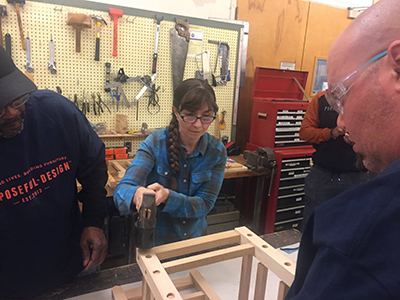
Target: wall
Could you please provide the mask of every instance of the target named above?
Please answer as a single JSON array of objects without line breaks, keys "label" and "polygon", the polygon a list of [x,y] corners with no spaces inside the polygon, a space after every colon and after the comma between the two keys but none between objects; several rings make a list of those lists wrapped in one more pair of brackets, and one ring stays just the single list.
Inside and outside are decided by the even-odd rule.
[{"label": "wall", "polygon": [[251,89],[255,67],[280,68],[280,62],[290,62],[295,63],[295,70],[309,71],[306,93],[311,94],[311,83],[315,57],[327,56],[332,43],[340,33],[352,21],[347,16],[347,10],[300,0],[238,0],[238,19],[249,22],[249,42],[247,56],[245,86],[241,88],[240,93],[239,112],[238,117],[237,144],[244,150],[249,139],[251,120],[252,101],[251,96]]},{"label": "wall", "polygon": [[152,0],[137,0],[133,1],[129,0],[85,0],[88,1],[105,3],[109,3],[115,5],[130,7],[147,10],[163,12],[173,14],[178,14],[190,17],[203,18],[207,19],[210,17],[226,19],[235,19],[236,0],[176,0],[172,1]]}]

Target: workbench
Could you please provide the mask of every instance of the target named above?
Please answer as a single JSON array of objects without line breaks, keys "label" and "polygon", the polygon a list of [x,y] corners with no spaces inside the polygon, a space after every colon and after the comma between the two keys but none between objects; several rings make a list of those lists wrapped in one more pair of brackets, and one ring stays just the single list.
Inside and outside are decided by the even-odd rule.
[{"label": "workbench", "polygon": [[[143,276],[137,263],[131,264],[109,269],[103,270],[93,274],[78,278],[70,283],[63,286],[58,289],[32,300],[63,299],[74,297],[81,298],[77,296],[104,290],[109,289],[117,285],[124,285],[141,281]],[[278,248],[294,244],[300,241],[301,233],[295,229],[291,229],[261,236],[266,242],[275,248]],[[88,299],[87,296],[82,296],[82,299]],[[111,299],[111,293],[109,293],[109,299]]]},{"label": "workbench", "polygon": [[[271,175],[271,171],[267,170],[259,172],[252,170],[245,166],[246,162],[242,155],[238,155],[229,157],[224,174],[224,179],[244,179],[242,186],[252,187],[243,191],[239,198],[246,198],[242,206],[251,204],[253,208],[251,216],[252,220],[252,224],[246,224],[255,232],[260,234],[263,232],[259,231],[261,215],[263,213],[262,204],[264,196],[265,188],[269,183],[269,179]],[[123,159],[121,160],[111,160],[107,161],[109,178],[106,187],[108,196],[112,197],[116,186],[123,177],[127,168],[133,159]],[[248,184],[251,179],[253,183]],[[231,160],[235,162],[228,162]]]}]

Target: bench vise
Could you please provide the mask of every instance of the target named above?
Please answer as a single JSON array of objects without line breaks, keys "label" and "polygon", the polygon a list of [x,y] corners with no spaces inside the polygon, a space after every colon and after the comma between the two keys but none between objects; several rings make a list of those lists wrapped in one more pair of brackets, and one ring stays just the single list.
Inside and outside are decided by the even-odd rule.
[{"label": "bench vise", "polygon": [[250,169],[255,171],[259,171],[274,170],[277,166],[275,157],[274,152],[272,148],[265,147],[263,148],[259,148],[255,151],[247,151],[249,150],[244,151],[244,157],[247,161],[246,166]]}]

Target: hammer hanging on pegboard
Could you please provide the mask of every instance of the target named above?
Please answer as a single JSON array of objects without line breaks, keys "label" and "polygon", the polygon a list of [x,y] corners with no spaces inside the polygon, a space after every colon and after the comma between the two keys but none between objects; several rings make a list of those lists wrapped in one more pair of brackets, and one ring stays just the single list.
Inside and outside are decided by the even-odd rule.
[{"label": "hammer hanging on pegboard", "polygon": [[96,22],[96,37],[95,56],[95,60],[98,61],[99,61],[100,47],[100,35],[101,25],[103,21],[106,26],[107,24],[107,23],[102,16],[92,15],[92,20],[93,18]]},{"label": "hammer hanging on pegboard", "polygon": [[26,44],[25,37],[23,31],[22,24],[22,20],[20,10],[20,5],[21,7],[25,4],[25,0],[7,0],[8,3],[16,5],[15,6],[18,22],[18,24],[21,42],[23,50],[26,50]]},{"label": "hammer hanging on pegboard", "polygon": [[0,7],[0,46],[4,47],[3,46],[3,36],[2,32],[1,17],[3,16],[7,16],[7,7],[2,5]]}]

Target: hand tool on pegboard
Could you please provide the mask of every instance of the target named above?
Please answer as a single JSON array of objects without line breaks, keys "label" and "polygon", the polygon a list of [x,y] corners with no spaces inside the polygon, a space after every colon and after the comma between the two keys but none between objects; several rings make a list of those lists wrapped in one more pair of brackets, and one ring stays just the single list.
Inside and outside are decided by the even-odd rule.
[{"label": "hand tool on pegboard", "polygon": [[144,193],[143,196],[142,203],[139,210],[135,224],[136,232],[136,246],[140,249],[149,249],[154,247],[155,243],[156,214],[157,211],[155,198],[155,194],[151,193]]},{"label": "hand tool on pegboard", "polygon": [[[210,68],[209,57],[209,53],[208,51],[204,51],[200,54],[195,56],[196,66],[197,64],[197,69],[195,72],[195,78],[206,80],[208,83],[208,79],[210,75]],[[200,69],[198,56],[200,56],[201,67]]]},{"label": "hand tool on pegboard", "polygon": [[28,34],[26,38],[26,58],[27,58],[26,62],[24,66],[26,70],[28,73],[32,73],[34,72],[34,68],[31,62],[31,41]]},{"label": "hand tool on pegboard", "polygon": [[98,61],[99,61],[100,45],[100,34],[102,22],[106,25],[107,25],[107,23],[102,16],[94,15],[92,15],[92,17],[96,22],[96,37],[95,56],[95,60]]},{"label": "hand tool on pegboard", "polygon": [[7,16],[7,6],[3,5],[0,5],[0,46],[4,47],[3,46],[3,41],[2,26],[1,19],[3,16]]},{"label": "hand tool on pegboard", "polygon": [[74,94],[74,101],[73,102],[76,107],[78,107],[79,110],[78,96],[77,94]]},{"label": "hand tool on pegboard", "polygon": [[[125,105],[130,108],[130,102],[128,101],[126,96],[122,88],[122,85],[131,82],[135,81],[140,80],[140,76],[134,77],[128,77],[125,73],[123,68],[120,68],[118,75],[114,78],[115,82],[111,83],[105,85],[105,91],[109,90],[111,94],[112,92],[112,97],[115,96],[114,90],[112,88],[116,87],[118,89],[116,89],[119,95],[121,95]],[[110,70],[108,68],[111,66],[106,64],[106,82],[110,80],[107,79],[107,71],[109,74]]]},{"label": "hand tool on pegboard", "polygon": [[107,62],[105,64],[105,91],[107,92],[111,92],[111,90],[108,86],[108,89],[106,86],[111,83],[111,63]]},{"label": "hand tool on pegboard", "polygon": [[156,35],[155,46],[155,50],[153,56],[152,73],[152,74],[156,73],[157,64],[158,52],[158,48],[160,29],[160,24],[164,17],[158,18],[157,19],[157,15],[155,15],[155,20],[157,25],[156,28]]},{"label": "hand tool on pegboard", "polygon": [[[214,68],[212,75],[212,86],[226,85],[228,80],[229,82],[230,80],[229,55],[229,46],[227,43],[219,41],[208,40],[208,43],[215,44],[219,45],[218,46]],[[220,75],[216,76],[216,70],[218,65],[218,61],[219,61],[220,69]],[[220,80],[216,81],[218,77]]]},{"label": "hand tool on pegboard", "polygon": [[219,129],[223,130],[224,129],[226,128],[225,116],[227,112],[225,110],[221,112],[221,118],[219,122],[218,123]]},{"label": "hand tool on pegboard", "polygon": [[113,31],[113,51],[112,55],[115,56],[117,56],[117,46],[118,28],[118,20],[121,16],[122,18],[123,11],[119,9],[117,9],[109,8],[109,12],[114,24]]},{"label": "hand tool on pegboard", "polygon": [[52,35],[49,43],[50,59],[48,65],[48,69],[50,70],[51,74],[56,74],[57,72],[56,67],[56,63],[54,59],[54,43],[52,37]]},{"label": "hand tool on pegboard", "polygon": [[12,56],[12,52],[11,48],[12,50],[11,43],[11,36],[8,32],[5,36],[5,48],[7,53],[11,56]]},{"label": "hand tool on pegboard", "polygon": [[100,93],[97,93],[98,99],[99,100],[98,103],[99,107],[102,113],[104,111],[102,107],[103,104],[106,107],[110,114],[111,114],[111,110],[110,109],[107,105],[102,99]]},{"label": "hand tool on pegboard", "polygon": [[172,65],[173,87],[174,90],[183,80],[183,78],[188,50],[189,40],[190,42],[189,24],[188,20],[184,21],[175,18],[175,27],[170,29],[171,47],[171,61]]},{"label": "hand tool on pegboard", "polygon": [[101,114],[100,110],[97,110],[96,99],[96,97],[94,93],[90,96],[92,96],[93,104],[93,109],[94,115],[101,115]]},{"label": "hand tool on pegboard", "polygon": [[81,32],[83,28],[91,28],[91,16],[83,14],[73,13],[68,13],[67,20],[67,25],[69,25],[75,28],[76,32],[76,43],[75,41],[76,47],[76,52],[81,52]]},{"label": "hand tool on pegboard", "polygon": [[82,107],[81,111],[86,115],[88,113],[90,113],[90,107],[89,100],[86,96],[85,90],[84,92],[83,90],[82,103]]},{"label": "hand tool on pegboard", "polygon": [[16,5],[15,6],[17,17],[18,25],[20,36],[21,44],[23,49],[26,50],[26,44],[25,37],[23,31],[22,24],[22,20],[21,16],[20,7],[21,7],[25,4],[25,0],[7,0],[8,3]]}]

